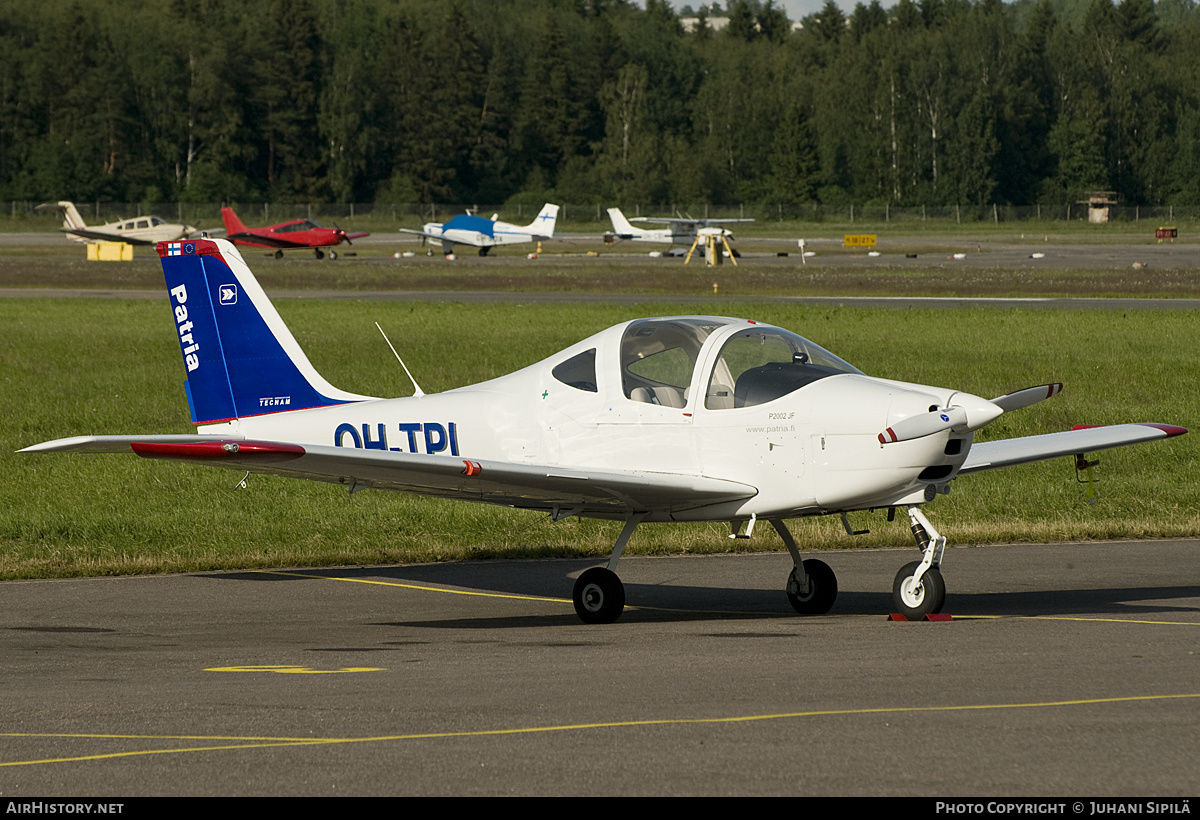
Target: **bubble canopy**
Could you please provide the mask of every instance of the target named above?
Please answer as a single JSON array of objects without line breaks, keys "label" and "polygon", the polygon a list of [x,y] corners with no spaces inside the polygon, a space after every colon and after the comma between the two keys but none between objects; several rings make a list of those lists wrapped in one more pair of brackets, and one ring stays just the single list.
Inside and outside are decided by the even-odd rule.
[{"label": "bubble canopy", "polygon": [[628,325],[621,339],[620,357],[623,388],[626,398],[683,407],[704,347],[714,333],[735,323],[742,328],[722,339],[720,352],[705,380],[705,408],[718,410],[753,406],[775,400],[821,378],[841,374],[861,374],[859,370],[813,342],[782,328],[707,317],[638,320]]}]

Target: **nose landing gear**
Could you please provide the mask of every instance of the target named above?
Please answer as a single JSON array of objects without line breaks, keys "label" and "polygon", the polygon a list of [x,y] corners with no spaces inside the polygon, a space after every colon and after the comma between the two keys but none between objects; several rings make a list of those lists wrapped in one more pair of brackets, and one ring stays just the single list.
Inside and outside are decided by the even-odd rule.
[{"label": "nose landing gear", "polygon": [[919,548],[923,550],[923,560],[909,563],[900,569],[895,578],[893,586],[893,600],[898,612],[909,620],[921,620],[927,615],[940,613],[945,601],[945,583],[940,571],[940,563],[946,540],[931,524],[917,506],[908,508],[913,533]]}]

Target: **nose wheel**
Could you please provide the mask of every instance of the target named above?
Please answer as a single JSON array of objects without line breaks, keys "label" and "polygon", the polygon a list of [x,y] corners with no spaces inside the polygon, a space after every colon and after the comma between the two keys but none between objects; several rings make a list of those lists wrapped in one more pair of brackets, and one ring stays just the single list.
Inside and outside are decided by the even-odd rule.
[{"label": "nose wheel", "polygon": [[946,542],[945,536],[941,536],[917,506],[908,508],[911,524],[911,529],[918,546],[923,552],[923,560],[908,563],[899,570],[893,583],[893,598],[897,611],[909,620],[921,620],[927,615],[940,613],[945,601],[946,587],[939,567]]},{"label": "nose wheel", "polygon": [[893,588],[893,599],[898,611],[909,620],[920,620],[927,615],[939,613],[944,605],[946,590],[944,580],[938,568],[931,565],[917,577],[923,562],[913,561],[900,569],[895,578]]}]

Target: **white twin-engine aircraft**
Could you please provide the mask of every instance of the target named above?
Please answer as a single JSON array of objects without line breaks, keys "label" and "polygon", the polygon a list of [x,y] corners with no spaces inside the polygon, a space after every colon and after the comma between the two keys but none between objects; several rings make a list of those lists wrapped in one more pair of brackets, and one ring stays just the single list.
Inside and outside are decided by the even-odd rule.
[{"label": "white twin-engine aircraft", "polygon": [[794,560],[785,591],[798,613],[825,614],[833,605],[838,588],[833,571],[819,559],[804,560],[785,523],[786,518],[842,513],[873,508],[906,509],[922,558],[905,565],[894,579],[895,606],[911,620],[940,611],[946,592],[940,569],[945,541],[920,511],[959,475],[1185,434],[1179,426],[1145,423],[1085,428],[1037,436],[973,444],[973,433],[999,416],[1056,394],[1062,385],[1032,387],[989,400],[958,391],[870,377],[826,350],[787,330],[742,319],[695,316],[637,319],[605,330],[535,364],[490,381],[435,394],[383,400],[342,392],[317,374],[231,242],[215,238],[158,245],[187,375],[186,392],[198,435],[81,436],[39,444],[21,452],[121,452],[367,488],[395,490],[545,511],[556,520],[573,514],[625,522],[607,565],[584,571],[573,588],[574,607],[585,623],[613,623],[624,610],[625,590],[614,571],[626,543],[640,522],[725,520],[748,537],[759,518],[776,528]]}]

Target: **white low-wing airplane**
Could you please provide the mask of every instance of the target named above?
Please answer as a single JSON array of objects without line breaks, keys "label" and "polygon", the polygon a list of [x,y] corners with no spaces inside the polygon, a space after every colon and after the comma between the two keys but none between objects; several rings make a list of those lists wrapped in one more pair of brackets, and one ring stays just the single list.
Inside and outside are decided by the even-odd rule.
[{"label": "white low-wing airplane", "polygon": [[37,210],[60,209],[64,216],[63,226],[60,230],[67,234],[69,240],[84,242],[109,241],[123,242],[134,245],[153,245],[159,242],[184,239],[196,232],[197,228],[181,223],[170,223],[156,216],[142,216],[97,226],[88,226],[72,201],[56,201],[37,206]]},{"label": "white low-wing airplane", "polygon": [[723,240],[733,239],[733,234],[727,229],[712,227],[730,223],[754,222],[754,219],[715,219],[699,218],[635,217],[633,221],[661,224],[666,224],[667,228],[649,229],[635,226],[627,219],[619,208],[608,208],[608,213],[613,226],[612,237],[626,240],[685,245],[692,245],[696,242],[698,235],[711,235],[719,237]]},{"label": "white low-wing airplane", "polygon": [[403,233],[407,233],[442,241],[444,254],[451,255],[455,244],[463,244],[478,247],[480,256],[486,256],[492,247],[504,245],[526,243],[549,239],[553,235],[560,206],[547,203],[536,218],[528,226],[518,226],[498,220],[498,214],[494,214],[490,220],[469,214],[459,215],[444,223],[426,223],[421,230],[399,229]]},{"label": "white low-wing airplane", "polygon": [[785,590],[798,613],[823,614],[833,606],[838,586],[831,568],[819,559],[803,560],[784,520],[876,508],[905,508],[923,558],[903,566],[894,580],[894,604],[909,619],[940,611],[946,592],[940,569],[945,541],[920,510],[963,474],[1176,436],[1187,430],[1160,423],[1123,424],[974,444],[974,432],[1003,414],[1053,396],[1061,384],[1028,388],[989,400],[959,391],[871,377],[803,337],[778,327],[741,319],[695,316],[638,319],[609,328],[520,371],[485,382],[436,394],[381,400],[338,390],[316,372],[232,243],[218,238],[158,245],[186,374],[186,391],[197,435],[82,436],[37,444],[21,452],[128,453],[291,477],[483,502],[548,512],[555,520],[574,515],[624,521],[607,566],[584,571],[573,588],[575,610],[586,623],[613,622],[621,615],[626,595],[614,568],[630,536],[642,521],[727,521],[748,536],[759,518],[775,527],[794,560]]}]

